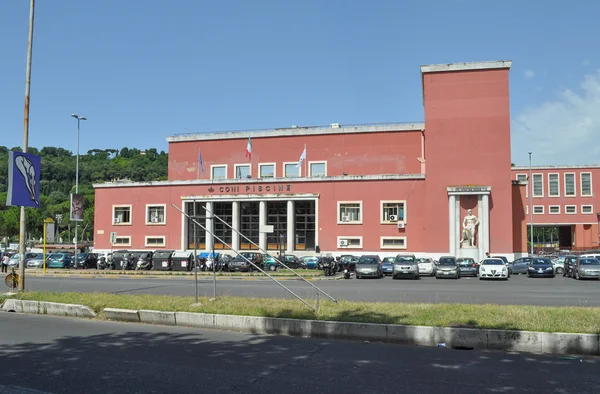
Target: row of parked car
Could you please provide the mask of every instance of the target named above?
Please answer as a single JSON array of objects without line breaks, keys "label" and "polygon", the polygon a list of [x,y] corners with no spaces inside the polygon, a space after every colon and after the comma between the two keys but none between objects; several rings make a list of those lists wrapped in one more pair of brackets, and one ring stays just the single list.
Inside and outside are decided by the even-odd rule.
[{"label": "row of parked car", "polygon": [[[79,253],[77,257],[77,265],[75,262],[75,257],[73,252],[56,252],[52,253],[46,254],[46,268],[96,268],[97,253]],[[27,268],[44,268],[44,253],[29,252],[24,253],[24,263]],[[16,267],[19,265],[20,257],[19,253],[7,254],[9,257],[8,267]]]}]

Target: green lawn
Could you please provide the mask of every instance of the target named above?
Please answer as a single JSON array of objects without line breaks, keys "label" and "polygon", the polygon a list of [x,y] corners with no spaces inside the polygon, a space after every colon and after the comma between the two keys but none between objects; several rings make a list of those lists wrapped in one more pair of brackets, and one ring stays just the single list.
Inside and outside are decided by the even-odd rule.
[{"label": "green lawn", "polygon": [[73,293],[29,292],[16,295],[16,298],[88,305],[103,319],[102,309],[106,307],[130,309],[145,309],[169,311],[179,311],[258,316],[339,321],[454,327],[490,328],[550,332],[583,333],[600,333],[600,307],[555,307],[488,305],[448,304],[378,303],[340,301],[338,304],[321,299],[318,313],[313,312],[297,300],[256,298],[222,297],[212,301],[204,297],[200,299],[201,306],[191,306],[195,301],[193,297],[160,296],[156,295],[120,295],[101,293]]}]

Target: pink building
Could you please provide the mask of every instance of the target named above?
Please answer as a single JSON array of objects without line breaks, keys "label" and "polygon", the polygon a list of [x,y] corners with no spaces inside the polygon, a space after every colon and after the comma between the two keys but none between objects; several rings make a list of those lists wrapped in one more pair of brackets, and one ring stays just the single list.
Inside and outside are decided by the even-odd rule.
[{"label": "pink building", "polygon": [[[332,124],[325,127],[296,127],[268,130],[194,134],[169,137],[169,162],[168,181],[143,183],[115,182],[96,185],[95,250],[111,249],[110,234],[116,233],[114,248],[192,250],[195,244],[199,250],[226,249],[227,243],[237,250],[257,249],[252,243],[271,251],[283,249],[299,255],[320,253],[396,255],[401,252],[435,256],[448,255],[482,258],[485,252],[512,257],[527,252],[527,185],[524,168],[511,168],[510,152],[509,60],[421,66],[425,123],[361,125]],[[591,246],[599,237],[591,226],[594,217],[593,204],[592,174],[598,169],[535,169],[534,182],[542,173],[544,193],[533,202],[545,210],[534,218],[572,226],[574,243]],[[556,198],[548,196],[548,178],[552,172],[558,172],[562,187],[567,172],[574,172],[578,185],[583,186],[581,173],[590,173],[589,188],[592,196],[582,196],[582,188],[573,199],[562,194]],[[212,212],[229,224],[215,220],[213,232],[194,227],[175,207],[199,216]],[[462,225],[474,223],[472,242]],[[577,205],[575,215],[566,211],[566,205]],[[550,214],[550,206],[561,205],[559,213]],[[202,218],[202,225],[211,230],[211,220]],[[298,165],[304,150],[307,158]],[[245,235],[241,238],[229,226]],[[252,155],[246,154],[249,141]]]}]

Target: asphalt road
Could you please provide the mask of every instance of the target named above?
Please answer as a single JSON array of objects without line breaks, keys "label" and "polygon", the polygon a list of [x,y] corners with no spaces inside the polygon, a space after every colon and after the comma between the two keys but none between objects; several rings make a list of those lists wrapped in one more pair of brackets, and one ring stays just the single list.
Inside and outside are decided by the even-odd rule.
[{"label": "asphalt road", "polygon": [[259,335],[159,326],[16,314],[1,312],[0,317],[0,392],[17,394],[34,393],[77,393],[288,393],[324,392],[341,393],[540,393],[600,393],[600,359],[536,355],[442,348],[411,347],[396,345]]},{"label": "asphalt road", "polygon": [[[387,301],[441,303],[454,303],[534,305],[583,306],[600,306],[600,281],[578,281],[560,276],[553,278],[530,278],[520,275],[511,277],[509,281],[481,281],[476,278],[447,279],[423,278],[419,280],[394,280],[389,277],[381,279],[320,280],[312,282],[335,298],[350,300],[382,302]],[[187,296],[193,296],[195,292],[195,282],[190,279],[169,278],[165,279],[111,278],[80,278],[28,277],[26,281],[26,289],[31,291],[92,292],[102,292],[128,294],[136,293]],[[291,297],[287,292],[270,280],[217,280],[217,295],[265,297]],[[315,298],[316,291],[306,283],[295,280],[281,282],[302,297]],[[200,296],[213,296],[213,283],[209,278],[199,280],[198,288]]]}]

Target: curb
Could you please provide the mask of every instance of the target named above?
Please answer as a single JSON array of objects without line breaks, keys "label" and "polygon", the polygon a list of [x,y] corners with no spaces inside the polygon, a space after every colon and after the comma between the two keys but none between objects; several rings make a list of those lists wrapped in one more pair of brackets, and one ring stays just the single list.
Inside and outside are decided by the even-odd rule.
[{"label": "curb", "polygon": [[51,302],[25,300],[7,299],[2,306],[2,310],[9,312],[40,314],[45,314],[59,316],[64,316],[90,318],[95,318],[96,315],[91,308],[82,305],[57,303]]}]

